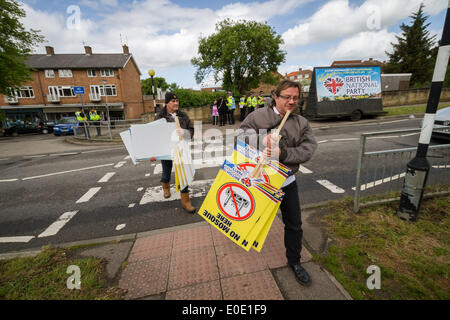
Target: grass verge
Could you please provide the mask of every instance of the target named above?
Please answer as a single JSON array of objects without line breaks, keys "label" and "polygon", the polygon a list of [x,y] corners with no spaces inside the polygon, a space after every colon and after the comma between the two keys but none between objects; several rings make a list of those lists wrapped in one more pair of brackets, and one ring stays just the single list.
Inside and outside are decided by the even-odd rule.
[{"label": "grass verge", "polygon": [[[0,260],[0,299],[13,300],[111,300],[122,299],[125,290],[109,285],[106,278],[105,267],[106,263],[104,259],[90,257],[86,258],[77,258],[74,253],[74,249],[57,248],[45,247],[36,257],[16,258],[5,260]],[[72,265],[78,266],[81,272],[80,276],[81,284],[80,289],[68,289],[67,282],[69,278],[74,276],[73,272],[67,273],[68,267]]]},{"label": "grass verge", "polygon": [[[323,209],[328,213],[322,218],[327,227],[327,232],[333,240],[325,257],[315,255],[315,260],[321,264],[332,273],[354,299],[368,300],[373,299],[422,299],[426,300],[437,299],[450,300],[450,220],[449,216],[450,208],[450,195],[446,195],[423,200],[418,221],[413,223],[400,220],[396,214],[398,207],[398,202],[367,207],[362,209],[358,214],[353,213],[353,199],[332,202]],[[381,288],[369,290],[366,283],[371,274],[367,274],[367,268],[372,265],[377,265],[381,271]]]},{"label": "grass verge", "polygon": [[[383,110],[388,112],[384,115],[383,116],[405,115],[407,115],[425,113],[426,108],[426,104],[422,104],[424,105],[405,106],[393,107],[384,107]],[[438,110],[446,107],[450,106],[450,103],[446,102],[448,103],[440,103],[438,106]]]}]

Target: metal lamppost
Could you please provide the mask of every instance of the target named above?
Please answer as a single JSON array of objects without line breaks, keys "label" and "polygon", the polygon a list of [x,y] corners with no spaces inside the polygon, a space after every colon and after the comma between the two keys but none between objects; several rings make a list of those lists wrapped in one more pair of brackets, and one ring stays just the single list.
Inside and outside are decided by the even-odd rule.
[{"label": "metal lamppost", "polygon": [[400,200],[399,210],[396,214],[401,218],[408,221],[416,221],[417,219],[429,171],[430,171],[430,165],[426,157],[431,137],[438,105],[450,55],[450,0],[449,0],[443,32],[437,57],[427,106],[425,113],[416,156],[408,164]]},{"label": "metal lamppost", "polygon": [[154,82],[153,78],[155,74],[155,71],[152,69],[151,68],[148,72],[148,74],[149,74],[151,78],[152,91],[154,106],[155,113],[156,111],[156,102],[154,88]]},{"label": "metal lamppost", "polygon": [[106,80],[102,80],[103,84],[103,90],[105,97],[105,104],[107,112],[108,130],[111,141],[112,140],[111,125],[109,110],[107,98],[108,96],[106,92],[105,86],[106,84]]}]

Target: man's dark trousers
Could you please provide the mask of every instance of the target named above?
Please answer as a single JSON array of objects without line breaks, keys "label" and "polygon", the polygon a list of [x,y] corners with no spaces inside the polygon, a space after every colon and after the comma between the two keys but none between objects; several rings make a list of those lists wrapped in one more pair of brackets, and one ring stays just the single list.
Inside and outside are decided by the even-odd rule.
[{"label": "man's dark trousers", "polygon": [[228,112],[229,124],[235,124],[234,113],[235,109],[229,109]]},{"label": "man's dark trousers", "polygon": [[[170,183],[172,168],[173,164],[172,160],[161,160],[162,170],[162,175],[161,182],[168,183]],[[187,187],[180,191],[182,193],[189,193],[188,187]]]},{"label": "man's dark trousers", "polygon": [[300,254],[302,246],[302,236],[303,234],[301,218],[301,211],[298,193],[297,181],[296,180],[281,190],[286,194],[280,206],[282,217],[285,227],[285,232],[284,239],[288,264],[292,265],[295,264],[300,263]]}]

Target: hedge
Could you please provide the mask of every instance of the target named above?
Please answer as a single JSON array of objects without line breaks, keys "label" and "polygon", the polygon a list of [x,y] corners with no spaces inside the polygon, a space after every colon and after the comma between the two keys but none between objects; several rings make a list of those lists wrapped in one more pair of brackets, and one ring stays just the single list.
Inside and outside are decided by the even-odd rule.
[{"label": "hedge", "polygon": [[226,97],[226,92],[213,92],[203,91],[197,92],[192,90],[186,89],[177,89],[173,92],[178,96],[180,108],[201,107],[207,105],[211,105],[215,99],[217,99],[221,96]]}]

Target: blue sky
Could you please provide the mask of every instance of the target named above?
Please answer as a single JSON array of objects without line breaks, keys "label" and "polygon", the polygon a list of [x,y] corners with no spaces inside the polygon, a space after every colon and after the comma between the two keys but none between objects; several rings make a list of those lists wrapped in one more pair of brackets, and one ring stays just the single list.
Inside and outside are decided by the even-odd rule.
[{"label": "blue sky", "polygon": [[284,39],[283,49],[287,52],[286,61],[278,69],[282,74],[304,68],[329,65],[335,60],[375,58],[382,61],[387,59],[384,51],[391,51],[391,43],[400,32],[400,23],[410,23],[409,16],[418,9],[421,2],[425,3],[425,12],[429,17],[429,31],[440,39],[448,4],[447,0],[266,0],[217,1],[205,0],[92,0],[68,1],[45,0],[22,0],[27,16],[22,21],[27,28],[39,29],[48,41],[36,49],[36,53],[45,53],[44,45],[53,46],[56,53],[84,53],[83,43],[92,47],[94,53],[122,52],[121,43],[127,43],[142,73],[142,78],[148,78],[147,71],[153,69],[170,83],[175,82],[184,88],[197,88],[216,85],[211,79],[199,85],[195,81],[195,71],[189,60],[197,54],[198,37],[213,34],[216,23],[226,18],[265,21]]}]

